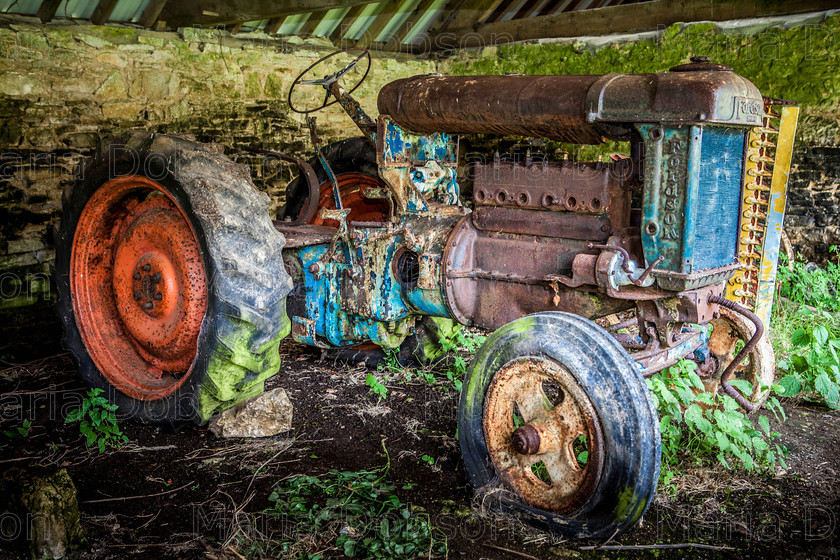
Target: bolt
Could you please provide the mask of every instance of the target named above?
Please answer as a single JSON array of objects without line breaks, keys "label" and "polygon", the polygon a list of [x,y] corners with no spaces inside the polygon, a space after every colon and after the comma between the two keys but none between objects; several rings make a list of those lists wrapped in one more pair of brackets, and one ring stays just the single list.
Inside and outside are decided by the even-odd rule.
[{"label": "bolt", "polygon": [[142,292],[138,290],[134,292],[134,299],[138,301],[142,298]]},{"label": "bolt", "polygon": [[147,272],[149,272],[151,269],[151,265],[147,263],[148,264],[143,265],[142,269]]},{"label": "bolt", "polygon": [[135,273],[133,276],[133,279],[137,281],[141,280],[141,275],[139,273]]},{"label": "bolt", "polygon": [[157,301],[161,301],[162,299],[162,294],[159,292],[157,292],[154,296],[154,300]]},{"label": "bolt", "polygon": [[155,283],[160,283],[162,280],[161,274],[159,273],[155,273],[152,278],[152,281]]},{"label": "bolt", "polygon": [[535,454],[539,451],[540,445],[540,437],[538,432],[531,424],[527,424],[516,429],[511,436],[512,440],[512,446],[516,452],[525,455],[530,455]]},{"label": "bolt", "polygon": [[145,309],[150,310],[153,308],[153,304],[151,302],[147,302],[142,305],[142,307]]}]

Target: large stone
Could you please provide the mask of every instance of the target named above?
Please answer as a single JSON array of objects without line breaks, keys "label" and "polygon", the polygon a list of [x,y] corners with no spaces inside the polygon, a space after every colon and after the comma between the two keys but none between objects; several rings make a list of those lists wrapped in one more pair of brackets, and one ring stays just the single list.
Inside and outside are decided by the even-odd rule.
[{"label": "large stone", "polygon": [[76,489],[66,469],[54,471],[40,471],[33,469],[12,468],[7,470],[0,479],[0,531],[4,538],[8,538],[35,560],[61,558],[84,543],[85,537],[80,522]]},{"label": "large stone", "polygon": [[9,72],[0,74],[0,95],[4,95],[12,97],[17,97],[43,94],[43,87],[31,76],[14,72]]},{"label": "large stone", "polygon": [[115,71],[110,74],[95,91],[94,94],[98,97],[104,99],[124,99],[126,96],[126,86],[119,71]]},{"label": "large stone", "polygon": [[102,111],[104,117],[110,119],[133,121],[139,119],[142,110],[144,106],[140,103],[129,101],[116,101],[103,104]]},{"label": "large stone", "polygon": [[132,84],[129,90],[130,97],[135,98],[145,98],[151,100],[160,100],[168,97],[171,90],[177,88],[177,79],[174,75],[157,71],[144,71],[140,75]]},{"label": "large stone", "polygon": [[227,438],[234,437],[268,437],[291,430],[292,425],[293,407],[284,389],[277,388],[244,401],[212,418],[208,429],[217,436]]}]

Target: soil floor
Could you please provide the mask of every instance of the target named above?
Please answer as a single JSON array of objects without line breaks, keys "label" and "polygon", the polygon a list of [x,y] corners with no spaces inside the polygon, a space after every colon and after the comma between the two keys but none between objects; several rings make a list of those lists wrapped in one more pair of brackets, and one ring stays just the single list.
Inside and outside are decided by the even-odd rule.
[{"label": "soil floor", "polygon": [[[719,468],[687,468],[668,489],[661,488],[641,524],[598,550],[587,550],[593,543],[567,542],[552,534],[525,527],[512,518],[477,513],[455,437],[458,395],[449,382],[390,382],[387,398],[379,403],[365,383],[366,369],[334,362],[290,341],[281,348],[284,360],[281,372],[270,380],[267,387],[285,387],[294,405],[294,430],[285,436],[255,440],[219,439],[205,429],[187,426],[178,433],[128,420],[120,425],[130,441],[117,450],[98,451],[85,446],[77,424],[64,424],[65,413],[77,407],[84,393],[70,355],[63,354],[22,365],[0,363],[0,471],[14,467],[65,467],[75,483],[87,546],[70,559],[175,558],[241,559],[248,555],[249,545],[274,529],[262,512],[271,505],[267,498],[278,482],[296,474],[322,475],[332,469],[351,471],[381,467],[386,463],[383,441],[391,462],[390,476],[402,501],[425,509],[447,536],[449,559],[650,558],[782,558],[786,560],[838,557],[840,546],[840,413],[792,401],[785,402],[788,420],[777,427],[789,452],[788,469],[767,477]],[[326,538],[313,546],[325,557],[344,557]],[[27,437],[8,437],[1,434],[20,425],[25,418],[32,423]],[[17,558],[7,542],[0,540],[0,559]],[[664,544],[673,547],[651,551],[643,547]],[[411,490],[398,489],[408,482],[417,484]]]}]

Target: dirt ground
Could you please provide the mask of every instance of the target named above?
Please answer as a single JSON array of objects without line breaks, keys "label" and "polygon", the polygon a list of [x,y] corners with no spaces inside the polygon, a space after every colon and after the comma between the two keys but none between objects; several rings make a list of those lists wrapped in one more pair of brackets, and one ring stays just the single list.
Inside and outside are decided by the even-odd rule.
[{"label": "dirt ground", "polygon": [[[347,470],[372,469],[386,464],[382,440],[391,460],[390,480],[416,483],[412,490],[397,490],[401,501],[424,508],[448,537],[449,559],[591,558],[783,558],[787,560],[838,557],[840,546],[840,413],[800,403],[786,402],[788,421],[777,427],[789,452],[788,471],[769,478],[721,468],[688,469],[676,482],[676,497],[661,488],[642,523],[603,548],[587,550],[593,543],[565,542],[554,535],[523,527],[515,519],[480,515],[470,508],[472,497],[455,437],[458,394],[445,383],[430,385],[423,381],[390,384],[387,398],[380,404],[365,384],[366,370],[333,362],[291,341],[281,347],[284,360],[281,372],[269,381],[268,387],[285,387],[294,405],[294,431],[286,436],[256,440],[220,440],[205,429],[190,427],[176,433],[126,420],[121,427],[131,442],[102,454],[84,445],[76,424],[64,425],[64,415],[79,404],[84,392],[71,359],[65,353],[22,365],[0,362],[0,432],[14,429],[26,417],[33,423],[27,438],[0,436],[0,468],[42,466],[67,468],[76,486],[88,548],[72,555],[71,559],[176,558],[240,559],[246,556],[250,543],[277,528],[263,515],[273,486],[293,474],[321,475],[332,469]],[[0,540],[0,559],[17,557]],[[327,544],[321,552],[327,557],[343,557]],[[652,551],[643,547],[663,544],[673,547]],[[420,459],[424,455],[434,458],[433,466]]]}]

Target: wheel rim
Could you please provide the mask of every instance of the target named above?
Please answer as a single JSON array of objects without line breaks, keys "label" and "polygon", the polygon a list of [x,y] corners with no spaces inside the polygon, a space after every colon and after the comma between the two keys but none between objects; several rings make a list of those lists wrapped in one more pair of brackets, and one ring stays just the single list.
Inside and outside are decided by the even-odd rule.
[{"label": "wheel rim", "polygon": [[[507,363],[494,376],[488,388],[483,415],[483,430],[491,461],[504,482],[528,503],[543,510],[565,514],[580,509],[592,496],[600,479],[604,460],[603,439],[597,413],[584,390],[568,370],[556,362],[540,358],[520,358]],[[589,455],[583,464],[577,458],[582,437]],[[517,427],[517,417],[521,418],[522,425]]]},{"label": "wheel rim", "polygon": [[110,180],[95,192],[81,213],[74,237],[71,259],[70,278],[76,322],[87,350],[97,368],[114,387],[131,398],[153,400],[166,397],[183,385],[191,373],[196,354],[197,340],[207,303],[207,285],[201,249],[187,217],[161,185],[143,176],[126,176]]},{"label": "wheel rim", "polygon": [[[381,199],[371,199],[363,196],[364,188],[380,188],[384,185],[381,180],[373,176],[360,173],[343,173],[335,177],[338,185],[344,207],[351,210],[347,218],[348,221],[371,222],[382,222],[387,219],[389,208],[388,201]],[[328,181],[320,186],[319,208],[334,209],[335,203],[332,184]],[[338,223],[334,220],[329,219],[325,220],[316,213],[310,224],[338,227]]]},{"label": "wheel rim", "polygon": [[[739,341],[746,343],[752,336],[754,329],[753,324],[740,315],[722,307],[720,307],[720,317],[711,322],[713,328],[708,343],[709,350],[719,363],[716,373],[713,378],[703,379],[707,392],[717,393],[720,383],[720,377],[740,349],[738,345]],[[775,373],[775,362],[772,349],[765,335],[741,364],[735,368],[732,378],[745,380],[751,383],[754,392],[747,398],[753,404],[761,404],[769,394],[769,387],[773,384]],[[767,389],[761,390],[762,385]]]}]

